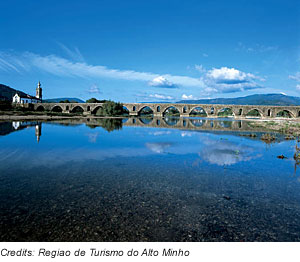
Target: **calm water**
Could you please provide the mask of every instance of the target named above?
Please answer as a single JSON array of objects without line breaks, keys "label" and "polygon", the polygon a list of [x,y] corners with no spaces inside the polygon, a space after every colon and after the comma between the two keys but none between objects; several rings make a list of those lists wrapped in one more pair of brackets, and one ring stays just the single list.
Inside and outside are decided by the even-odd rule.
[{"label": "calm water", "polygon": [[[85,122],[64,120],[60,123],[16,122],[0,122],[0,241],[300,241],[300,173],[293,158],[296,141],[286,141],[278,135],[278,142],[267,144],[259,139],[261,132],[256,132],[257,137],[251,138],[242,135],[254,133],[245,122],[221,121],[205,121],[201,119],[173,121],[169,119],[115,120],[108,119]],[[282,153],[288,159],[277,159]]]}]

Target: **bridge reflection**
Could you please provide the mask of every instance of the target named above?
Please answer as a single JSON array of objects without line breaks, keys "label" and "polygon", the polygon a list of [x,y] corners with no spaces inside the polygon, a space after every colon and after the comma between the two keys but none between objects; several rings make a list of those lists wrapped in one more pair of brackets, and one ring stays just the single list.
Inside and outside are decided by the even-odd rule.
[{"label": "bridge reflection", "polygon": [[194,118],[169,117],[161,118],[152,117],[150,118],[130,118],[122,124],[125,126],[134,126],[138,127],[140,126],[145,127],[168,128],[172,128],[190,130],[197,130],[220,131],[253,131],[251,132],[260,131],[266,131],[261,128],[261,129],[254,127],[250,125],[250,121],[244,120],[222,119]]},{"label": "bridge reflection", "polygon": [[[240,120],[217,119],[199,118],[164,117],[166,118],[152,117],[137,118],[88,118],[68,119],[52,120],[51,123],[71,126],[84,124],[90,128],[95,128],[100,127],[109,132],[121,129],[124,127],[140,127],[169,128],[187,130],[219,131],[240,132],[266,132],[266,130],[262,128],[258,128],[250,124],[250,121]],[[38,143],[41,137],[42,121],[13,121],[11,122],[0,122],[0,135],[6,135],[10,133],[30,127],[35,127],[35,132]]]}]

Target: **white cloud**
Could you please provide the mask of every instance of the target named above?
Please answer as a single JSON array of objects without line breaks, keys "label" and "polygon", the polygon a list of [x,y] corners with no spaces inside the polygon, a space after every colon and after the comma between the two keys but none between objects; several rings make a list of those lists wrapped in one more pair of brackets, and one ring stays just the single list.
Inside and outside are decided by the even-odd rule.
[{"label": "white cloud", "polygon": [[[199,78],[166,74],[163,75],[149,72],[139,72],[132,70],[125,70],[111,69],[101,65],[91,65],[84,62],[76,62],[54,55],[43,56],[29,52],[26,52],[18,55],[12,52],[8,53],[0,52],[0,70],[7,71],[12,71],[22,73],[25,71],[36,70],[42,71],[53,75],[65,77],[76,77],[94,79],[108,78],[132,81],[140,81],[148,83],[151,87],[172,88],[191,88],[193,87],[198,96],[208,96],[217,93],[223,93],[236,92],[251,89],[262,88],[256,81],[263,81],[263,79],[249,73],[245,73],[234,68],[221,67],[220,69],[214,68]],[[204,70],[203,66],[199,66],[198,69]],[[98,92],[95,88],[89,91]],[[165,96],[165,99],[172,99],[170,97]]]},{"label": "white cloud", "polygon": [[278,50],[278,46],[267,46],[259,44],[256,44],[252,46],[247,46],[241,42],[239,42],[238,45],[239,46],[235,49],[238,51],[244,51],[248,53],[264,53]]},{"label": "white cloud", "polygon": [[296,81],[297,82],[298,82],[296,85],[296,90],[300,90],[300,72],[297,72],[293,75],[289,75],[289,78]]},{"label": "white cloud", "polygon": [[5,72],[14,71],[20,73],[20,69],[19,71],[18,67],[24,68],[24,65],[20,62],[17,60],[13,58],[15,57],[6,56],[6,54],[2,52],[0,52],[0,70],[7,71]]},{"label": "white cloud", "polygon": [[150,94],[149,96],[150,98],[154,98],[164,100],[174,100],[174,97],[168,95],[158,94]]},{"label": "white cloud", "polygon": [[100,94],[101,93],[100,90],[96,84],[94,84],[91,86],[90,87],[87,92],[91,94]]},{"label": "white cloud", "polygon": [[187,76],[179,76],[167,74],[161,75],[149,72],[139,72],[132,70],[124,70],[112,69],[99,65],[91,65],[84,62],[74,62],[64,58],[54,55],[43,56],[29,52],[26,52],[19,55],[11,53],[6,53],[0,52],[0,59],[4,61],[0,66],[0,69],[7,70],[22,71],[25,67],[27,70],[32,69],[37,69],[54,75],[68,77],[97,78],[109,78],[136,81],[143,81],[151,83],[157,86],[164,84],[166,85],[163,87],[174,87],[178,85],[189,87],[196,87],[200,88],[205,86],[201,79]]},{"label": "white cloud", "polygon": [[159,77],[155,77],[152,81],[149,82],[150,87],[151,86],[165,88],[176,88],[177,86],[168,80],[164,77],[162,76],[157,76]]},{"label": "white cloud", "polygon": [[206,71],[206,69],[202,66],[204,65],[197,65],[196,63],[195,68],[195,69],[201,73],[207,72]]},{"label": "white cloud", "polygon": [[189,95],[183,94],[181,98],[184,99],[195,99],[193,95]]},{"label": "white cloud", "polygon": [[261,85],[257,84],[257,80],[264,81],[264,79],[254,75],[250,73],[246,73],[234,68],[220,67],[222,68],[214,68],[208,71],[204,79],[206,85],[212,90],[206,90],[210,92],[210,93],[215,92],[226,93],[242,91],[252,89],[261,88]]},{"label": "white cloud", "polygon": [[57,42],[57,43],[65,52],[72,60],[80,62],[84,62],[85,61],[84,58],[81,53],[77,47],[74,48],[74,51],[70,49],[63,44],[59,42]]},{"label": "white cloud", "polygon": [[223,67],[219,69],[213,68],[214,69],[208,71],[207,76],[207,77],[212,79],[216,81],[216,82],[225,83],[232,83],[239,82],[237,83],[248,81],[248,79],[255,79],[255,76],[249,73],[245,73],[233,68],[232,68]]},{"label": "white cloud", "polygon": [[295,80],[299,82],[300,82],[300,72],[296,72],[298,73],[295,73],[295,75],[289,75],[289,78],[293,80]]}]

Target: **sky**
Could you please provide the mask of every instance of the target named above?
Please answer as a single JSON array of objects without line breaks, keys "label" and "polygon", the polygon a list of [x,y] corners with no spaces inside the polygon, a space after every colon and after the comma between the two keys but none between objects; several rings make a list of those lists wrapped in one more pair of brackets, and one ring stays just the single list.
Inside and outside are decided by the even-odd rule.
[{"label": "sky", "polygon": [[300,97],[300,0],[239,0],[179,1],[151,0],[146,1],[88,0],[83,1],[49,0],[38,1],[28,0],[0,1],[0,83],[33,95],[39,80],[42,85],[44,98],[75,97],[85,100],[92,97],[123,102],[151,102],[155,101],[172,102],[184,99],[193,99],[244,96],[254,94],[280,93]]}]

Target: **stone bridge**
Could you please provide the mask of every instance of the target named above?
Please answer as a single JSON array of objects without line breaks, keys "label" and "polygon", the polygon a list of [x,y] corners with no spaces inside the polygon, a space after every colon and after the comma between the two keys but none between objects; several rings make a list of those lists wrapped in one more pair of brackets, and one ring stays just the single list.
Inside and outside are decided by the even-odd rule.
[{"label": "stone bridge", "polygon": [[[231,109],[233,113],[233,117],[240,118],[245,118],[251,110],[255,110],[261,118],[275,118],[279,112],[283,111],[289,114],[293,118],[300,118],[300,106],[273,106],[251,105],[235,105],[213,104],[192,104],[170,103],[124,103],[122,105],[128,109],[129,115],[134,116],[138,116],[144,108],[149,107],[153,111],[153,115],[157,117],[162,117],[168,108],[176,108],[178,111],[181,117],[188,117],[194,109],[200,109],[207,114],[208,117],[218,117],[218,114],[225,109]],[[85,115],[94,115],[103,105],[103,103],[36,103],[38,104],[33,104],[34,110],[41,111],[47,110],[48,111],[62,112],[64,113],[81,112]]]}]

